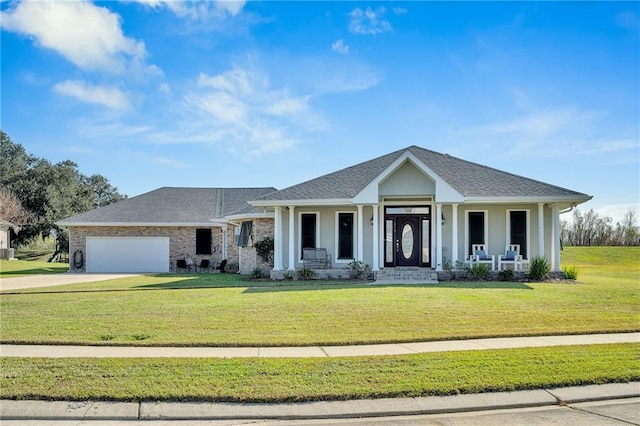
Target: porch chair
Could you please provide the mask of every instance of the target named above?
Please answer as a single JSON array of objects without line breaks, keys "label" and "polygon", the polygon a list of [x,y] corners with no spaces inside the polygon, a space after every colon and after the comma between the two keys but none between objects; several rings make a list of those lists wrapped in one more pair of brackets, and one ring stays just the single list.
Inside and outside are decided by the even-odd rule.
[{"label": "porch chair", "polygon": [[176,262],[176,272],[179,272],[181,268],[182,269],[186,272],[187,272],[187,268],[186,261],[185,259],[177,259]]},{"label": "porch chair", "polygon": [[495,255],[487,255],[486,244],[472,244],[472,253],[469,258],[469,262],[471,267],[476,263],[490,264],[491,270],[494,271],[495,269]]},{"label": "porch chair", "polygon": [[200,272],[204,271],[202,270],[206,270],[210,271],[211,269],[210,259],[201,259],[200,263],[197,267],[197,271]]},{"label": "porch chair", "polygon": [[522,270],[523,261],[522,259],[522,255],[520,255],[520,246],[517,244],[510,244],[506,246],[505,251],[505,255],[498,255],[498,270],[503,270],[503,266],[513,265],[513,271],[518,271]]}]

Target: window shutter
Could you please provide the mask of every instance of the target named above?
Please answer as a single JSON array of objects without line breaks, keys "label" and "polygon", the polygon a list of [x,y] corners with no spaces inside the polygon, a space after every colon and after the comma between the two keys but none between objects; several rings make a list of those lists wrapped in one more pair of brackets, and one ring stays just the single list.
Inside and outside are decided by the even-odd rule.
[{"label": "window shutter", "polygon": [[252,221],[243,221],[241,227],[240,234],[238,240],[238,246],[242,247],[246,247],[249,241],[250,235],[251,237],[252,227]]}]

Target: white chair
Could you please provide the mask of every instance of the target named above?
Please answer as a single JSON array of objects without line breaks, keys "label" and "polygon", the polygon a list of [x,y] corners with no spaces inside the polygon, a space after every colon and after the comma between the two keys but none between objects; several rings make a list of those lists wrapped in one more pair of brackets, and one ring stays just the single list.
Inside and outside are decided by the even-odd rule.
[{"label": "white chair", "polygon": [[523,263],[522,255],[520,255],[520,246],[516,244],[511,244],[506,246],[505,250],[505,254],[498,256],[498,270],[501,271],[503,270],[503,266],[513,265],[513,271],[521,271]]},{"label": "white chair", "polygon": [[469,257],[469,263],[472,268],[475,263],[482,263],[491,265],[491,270],[494,271],[495,269],[495,255],[487,255],[486,244],[472,244],[472,253]]}]

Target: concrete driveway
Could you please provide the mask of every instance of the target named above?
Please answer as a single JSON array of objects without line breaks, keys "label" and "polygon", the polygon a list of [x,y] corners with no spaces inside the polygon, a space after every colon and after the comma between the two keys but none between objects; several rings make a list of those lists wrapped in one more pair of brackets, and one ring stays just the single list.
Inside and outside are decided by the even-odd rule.
[{"label": "concrete driveway", "polygon": [[53,286],[71,284],[103,281],[112,279],[138,276],[143,274],[104,274],[72,273],[62,273],[60,274],[52,274],[34,275],[6,278],[7,277],[0,278],[0,291],[5,291],[26,289]]}]

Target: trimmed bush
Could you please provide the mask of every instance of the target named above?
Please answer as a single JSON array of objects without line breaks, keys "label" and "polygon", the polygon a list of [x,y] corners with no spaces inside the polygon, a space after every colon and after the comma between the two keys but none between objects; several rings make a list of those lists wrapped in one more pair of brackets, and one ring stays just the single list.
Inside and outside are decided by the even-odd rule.
[{"label": "trimmed bush", "polygon": [[304,268],[297,270],[297,279],[300,280],[309,280],[313,278],[315,274],[315,272],[311,269],[307,268]]},{"label": "trimmed bush", "polygon": [[361,261],[354,260],[348,264],[346,268],[350,271],[350,277],[353,279],[361,279],[365,280],[369,278],[371,274],[372,269],[370,265]]},{"label": "trimmed bush", "polygon": [[533,281],[542,281],[546,279],[551,271],[551,267],[547,259],[543,257],[536,257],[531,260],[529,265],[529,269],[528,274],[529,279]]},{"label": "trimmed bush", "polygon": [[565,275],[566,279],[575,280],[577,280],[578,274],[578,269],[575,265],[570,265],[563,268],[563,271]]},{"label": "trimmed bush", "polygon": [[469,272],[472,277],[478,280],[483,280],[488,279],[490,272],[490,268],[488,264],[482,263],[474,263],[472,267],[469,268]]}]

